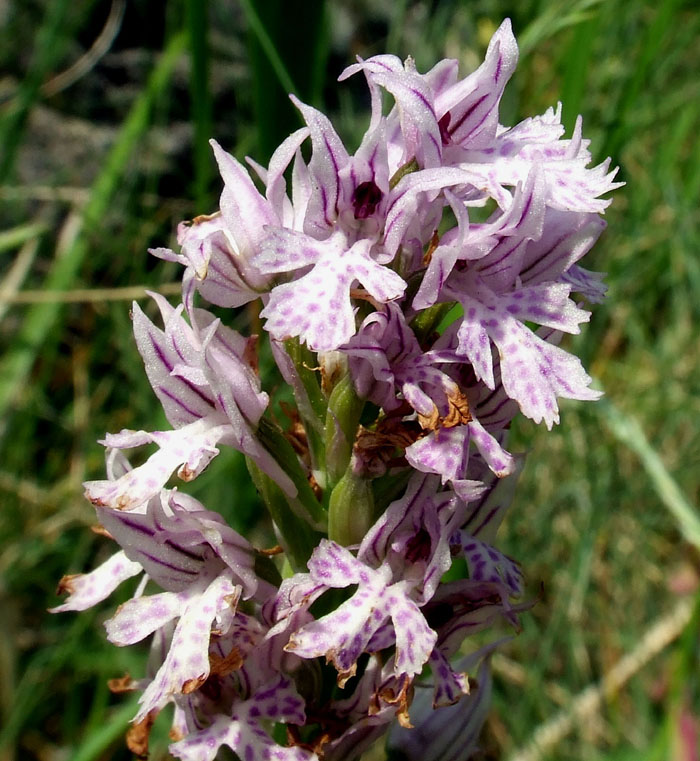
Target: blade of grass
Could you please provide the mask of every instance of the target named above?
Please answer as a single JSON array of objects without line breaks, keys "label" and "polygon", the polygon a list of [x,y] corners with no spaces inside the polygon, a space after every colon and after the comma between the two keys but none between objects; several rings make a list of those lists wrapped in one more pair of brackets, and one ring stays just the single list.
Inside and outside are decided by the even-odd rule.
[{"label": "blade of grass", "polygon": [[91,616],[78,616],[65,631],[65,639],[53,648],[47,648],[36,653],[29,663],[20,680],[12,692],[12,710],[0,731],[0,751],[14,742],[25,724],[31,721],[32,714],[42,699],[42,691],[39,687],[48,681],[68,662],[76,660],[76,645],[94,623]]},{"label": "blade of grass", "polygon": [[526,56],[546,39],[569,27],[575,26],[585,21],[591,17],[595,6],[600,4],[603,0],[579,0],[573,4],[563,3],[544,4],[545,10],[526,27],[518,36],[518,44],[522,59]]},{"label": "blade of grass", "polygon": [[563,121],[568,132],[572,131],[576,119],[581,110],[588,72],[590,71],[591,59],[600,21],[600,14],[597,8],[592,14],[590,19],[581,23],[575,28],[571,41],[566,50],[564,57],[564,69],[561,93],[561,101],[563,105]]},{"label": "blade of grass", "polygon": [[288,70],[278,52],[275,45],[262,22],[251,0],[241,0],[241,4],[249,26],[266,56],[269,63],[278,79],[279,83],[287,93],[297,94],[298,90],[291,77]]},{"label": "blade of grass", "polygon": [[140,286],[129,286],[113,288],[75,289],[69,291],[27,290],[5,296],[4,292],[0,289],[0,306],[4,304],[39,304],[98,303],[109,301],[129,301],[149,298],[147,290],[159,293],[164,296],[181,294],[182,288],[182,282],[160,284],[157,288],[144,285]]},{"label": "blade of grass", "polygon": [[18,226],[6,231],[0,232],[0,252],[16,248],[27,241],[40,236],[49,228],[45,223],[29,223],[27,224]]},{"label": "blade of grass", "polygon": [[[166,87],[174,67],[184,47],[184,34],[178,34],[172,38],[151,75],[144,90],[136,100],[103,167],[94,184],[83,213],[80,228],[65,254],[55,260],[44,284],[47,290],[66,290],[74,281],[77,273],[90,248],[88,234],[97,228],[119,186],[126,165],[133,151],[148,128],[153,103]],[[26,381],[36,357],[59,313],[60,305],[57,301],[35,305],[27,314],[12,348],[0,362],[0,419],[5,420],[7,411],[14,402]],[[4,434],[4,429],[0,429],[0,439]]]},{"label": "blade of grass", "polygon": [[684,538],[691,544],[700,550],[700,519],[697,512],[687,499],[655,450],[649,443],[641,427],[636,419],[623,413],[608,398],[597,402],[596,410],[602,418],[604,423],[615,437],[633,451],[639,458],[658,496],[674,517]]},{"label": "blade of grass", "polygon": [[532,734],[530,741],[520,750],[511,756],[510,761],[540,761],[570,733],[599,711],[604,701],[615,694],[653,658],[678,637],[687,627],[693,614],[693,601],[689,599],[681,599],[672,611],[659,619],[642,634],[636,647],[626,654],[609,669],[599,683],[590,685],[576,696],[570,704],[538,727]]},{"label": "blade of grass", "polygon": [[209,191],[213,173],[212,156],[208,141],[212,135],[212,103],[209,78],[209,68],[208,23],[207,4],[197,0],[186,0],[186,13],[189,42],[191,116],[194,128],[195,195],[199,207],[205,212],[210,202]]},{"label": "blade of grass", "polygon": [[11,172],[24,131],[24,126],[29,113],[40,93],[41,86],[48,72],[61,53],[66,37],[62,32],[65,26],[68,9],[71,4],[69,0],[57,0],[48,3],[45,17],[36,37],[36,43],[30,67],[20,87],[15,99],[9,104],[3,118],[0,122],[0,146],[4,147],[0,160],[0,182],[4,181]]},{"label": "blade of grass", "polygon": [[634,106],[650,77],[650,71],[654,65],[663,41],[677,16],[676,12],[680,2],[679,0],[666,0],[661,3],[653,20],[647,26],[641,46],[639,54],[636,58],[634,66],[629,69],[631,73],[629,79],[621,91],[621,97],[614,110],[615,118],[615,127],[609,135],[603,155],[618,155],[621,147],[626,140],[626,135],[630,129],[635,129],[635,125],[628,122],[628,113],[635,114]]},{"label": "blade of grass", "polygon": [[126,732],[130,720],[136,713],[138,709],[138,698],[134,698],[122,706],[110,716],[104,723],[89,734],[71,756],[72,761],[92,761],[100,757],[113,742]]},{"label": "blade of grass", "polygon": [[301,117],[286,96],[292,92],[305,102],[320,107],[323,84],[326,71],[325,63],[329,47],[329,38],[325,0],[268,0],[264,3],[253,4],[250,0],[243,0],[242,4],[249,26],[249,60],[253,76],[253,94],[260,154],[259,159],[265,160],[285,137],[301,124]]}]

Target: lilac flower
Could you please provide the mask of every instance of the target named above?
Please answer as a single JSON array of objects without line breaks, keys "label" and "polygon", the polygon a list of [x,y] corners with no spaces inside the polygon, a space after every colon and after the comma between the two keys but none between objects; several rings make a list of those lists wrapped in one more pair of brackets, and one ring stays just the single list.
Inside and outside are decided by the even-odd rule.
[{"label": "lilac flower", "polygon": [[266,329],[278,340],[300,335],[313,350],[330,351],[345,343],[355,333],[355,316],[350,294],[352,284],[357,280],[378,303],[385,303],[402,295],[406,284],[395,272],[380,265],[370,255],[371,241],[359,240],[348,249],[345,234],[338,233],[323,241],[318,241],[302,234],[284,230],[272,231],[255,262],[265,272],[289,271],[314,265],[310,271],[297,280],[278,286],[272,291],[269,302],[260,315],[267,319]]},{"label": "lilac flower", "polygon": [[[465,761],[473,757],[478,748],[479,734],[488,714],[492,685],[489,661],[485,658],[476,673],[475,686],[456,703],[436,710],[431,710],[428,691],[421,690],[414,702],[415,710],[422,717],[411,730],[396,725],[392,726],[386,747],[410,761]],[[484,651],[478,651],[462,660],[461,668],[472,671],[484,655]]]},{"label": "lilac flower", "polygon": [[309,562],[311,579],[327,588],[344,588],[352,584],[358,584],[358,591],[345,603],[322,619],[305,625],[290,638],[286,649],[301,657],[311,658],[323,655],[332,661],[338,671],[338,683],[342,686],[355,672],[357,660],[376,632],[387,620],[391,618],[397,650],[396,672],[412,675],[420,672],[432,649],[436,636],[428,626],[411,596],[413,584],[407,581],[393,582],[393,572],[387,563],[374,570],[353,557],[347,550],[327,540],[323,540]]},{"label": "lilac flower", "polygon": [[[370,123],[355,153],[347,149],[327,115],[293,98],[307,125],[284,140],[265,168],[248,159],[258,181],[234,158],[211,141],[224,185],[219,210],[178,226],[179,253],[160,247],[151,253],[184,266],[180,306],[154,295],[164,325],[160,329],[134,304],[133,319],[137,347],[172,430],[107,433],[107,478],[84,484],[103,529],[121,548],[92,573],[65,576],[58,587],[69,596],[55,611],[81,611],[104,600],[124,581],[142,575],[132,596],[106,623],[108,639],[120,647],[153,637],[145,675],[116,686],[142,691],[131,748],[142,754],[149,728],[164,705],[174,705],[171,754],[186,761],[212,761],[224,745],[245,761],[353,761],[387,732],[391,750],[409,759],[466,761],[476,750],[491,691],[488,657],[500,641],[475,650],[472,635],[505,624],[518,630],[520,613],[531,607],[520,565],[498,548],[497,533],[513,498],[524,456],[508,451],[508,429],[518,412],[550,427],[559,421],[559,398],[598,399],[580,360],[558,345],[564,333],[576,334],[591,315],[578,302],[598,303],[605,293],[602,277],[579,264],[601,234],[607,193],[619,186],[607,160],[594,168],[579,118],[571,138],[564,138],[560,105],[510,127],[499,124],[500,99],[517,63],[518,47],[507,19],[492,38],[482,66],[461,80],[456,61],[443,60],[423,75],[410,59],[381,54],[347,67],[340,79],[363,72],[373,102]],[[242,452],[269,519],[266,528],[280,546],[259,551],[213,510],[167,484],[175,473],[185,484],[201,474],[223,445]],[[268,345],[295,404],[278,404],[289,422],[281,422],[257,368],[257,344]],[[265,335],[245,337],[226,325],[226,310],[259,300]],[[156,447],[141,465],[132,468],[123,452],[146,445]],[[197,305],[201,298],[219,307],[220,318]],[[395,101],[387,116],[382,112],[382,90]],[[487,219],[473,211],[488,205]]]},{"label": "lilac flower", "polygon": [[213,761],[221,745],[227,745],[246,761],[312,761],[316,756],[311,752],[296,746],[285,748],[276,744],[263,728],[264,720],[283,721],[303,726],[305,720],[303,702],[289,680],[280,677],[247,700],[235,702],[231,715],[218,717],[211,725],[170,746],[172,755],[185,761]]},{"label": "lilac flower", "polygon": [[165,331],[156,328],[137,305],[133,307],[135,336],[151,383],[170,421],[178,428],[174,431],[153,433],[125,431],[107,436],[103,443],[108,447],[121,450],[155,442],[160,448],[144,465],[129,471],[116,480],[86,482],[86,496],[97,505],[129,510],[146,501],[163,487],[175,469],[184,481],[195,479],[218,452],[216,446],[219,442],[233,446],[249,455],[292,496],[296,490],[290,479],[255,437],[254,430],[268,402],[267,394],[260,391],[258,379],[245,359],[248,343],[242,336],[223,326],[204,310],[194,310],[192,327],[181,316],[182,309],[174,309],[161,297],[154,295],[165,323]]}]

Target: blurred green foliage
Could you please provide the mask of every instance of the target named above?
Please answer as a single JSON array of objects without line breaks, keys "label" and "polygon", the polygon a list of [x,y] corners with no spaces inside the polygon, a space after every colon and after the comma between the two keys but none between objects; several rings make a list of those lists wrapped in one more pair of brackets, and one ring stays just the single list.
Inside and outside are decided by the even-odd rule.
[{"label": "blurred green foliage", "polygon": [[[561,99],[569,129],[580,112],[597,161],[611,154],[627,186],[615,194],[607,230],[586,266],[608,271],[609,297],[572,343],[613,404],[563,404],[562,424],[551,433],[521,421],[514,432],[516,449],[529,450],[528,464],[502,538],[508,552],[522,562],[536,607],[523,617],[524,630],[496,661],[495,706],[485,737],[486,758],[508,758],[526,745],[536,727],[603,676],[682,600],[698,594],[699,553],[681,513],[697,517],[700,452],[699,324],[700,300],[700,78],[700,11],[694,2],[611,0],[474,0],[270,3],[99,1],[40,0],[0,4],[0,202],[3,224],[0,241],[0,451],[0,606],[0,760],[129,759],[121,738],[134,704],[107,691],[107,678],[143,672],[144,650],[114,648],[105,642],[101,623],[128,590],[95,611],[51,617],[45,609],[57,603],[54,589],[61,574],[87,570],[110,554],[109,542],[87,530],[95,520],[79,484],[104,472],[99,436],[124,427],[152,430],[164,425],[131,337],[127,299],[85,296],[65,304],[52,291],[140,286],[156,288],[177,278],[177,267],[147,256],[146,248],[171,242],[177,221],[214,209],[219,185],[205,141],[212,135],[241,159],[247,153],[264,163],[280,138],[300,124],[285,96],[288,90],[331,111],[349,145],[355,145],[366,126],[367,100],[360,77],[338,86],[334,78],[355,57],[387,52],[413,56],[422,71],[443,57],[458,57],[463,73],[478,66],[490,36],[505,15],[512,17],[522,59],[503,101],[502,124],[537,114]],[[681,726],[700,726],[697,609],[678,638],[540,758],[563,759],[685,759]],[[233,453],[218,458],[191,491],[262,542],[269,541],[242,459]],[[110,46],[96,61],[85,56],[110,18],[116,19]],[[155,725],[152,758],[165,758],[167,721]],[[68,86],[57,86],[53,78],[81,60],[88,64]],[[233,324],[244,329],[255,316],[241,310]],[[44,300],[33,304],[14,303],[26,292]]]}]

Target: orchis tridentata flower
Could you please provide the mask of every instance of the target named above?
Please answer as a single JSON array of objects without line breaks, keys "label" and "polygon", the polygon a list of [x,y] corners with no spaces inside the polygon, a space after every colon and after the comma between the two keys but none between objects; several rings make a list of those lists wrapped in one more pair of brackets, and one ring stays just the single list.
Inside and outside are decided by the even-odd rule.
[{"label": "orchis tridentata flower", "polygon": [[[325,115],[293,98],[306,124],[280,145],[266,169],[250,160],[258,185],[243,165],[211,141],[224,184],[219,210],[178,226],[180,253],[161,247],[151,253],[184,266],[182,304],[176,307],[153,293],[164,327],[159,328],[134,304],[134,334],[148,377],[173,430],[123,432],[106,435],[107,479],[84,484],[103,530],[120,549],[89,574],[64,577],[59,588],[70,595],[55,611],[83,610],[102,601],[122,583],[143,574],[132,596],[107,622],[107,636],[120,647],[154,636],[147,677],[115,681],[114,689],[143,691],[130,746],[142,754],[150,726],[164,706],[174,704],[171,753],[184,761],[212,761],[224,744],[246,761],[353,761],[383,734],[402,759],[463,761],[475,753],[491,690],[488,658],[501,639],[476,650],[468,636],[500,624],[517,627],[523,591],[523,572],[494,545],[524,459],[506,450],[508,427],[518,412],[550,427],[559,420],[558,398],[598,399],[579,360],[557,344],[563,333],[576,333],[590,315],[571,294],[595,304],[605,294],[600,275],[578,265],[603,230],[604,195],[618,186],[607,162],[593,168],[579,120],[570,139],[562,139],[561,106],[508,128],[499,123],[499,101],[518,60],[517,46],[507,19],[492,38],[483,65],[460,81],[456,61],[442,61],[426,74],[388,54],[351,65],[339,78],[364,73],[373,99],[370,126],[352,156]],[[243,452],[280,547],[265,552],[234,531],[221,516],[170,484],[174,473],[184,483],[198,477],[223,445]],[[258,336],[242,336],[195,302],[200,298],[224,310],[259,300],[272,355],[297,402],[286,429],[275,422],[257,367]],[[123,451],[154,443],[158,450],[132,468]],[[391,94],[396,105],[383,116],[381,89]],[[162,591],[143,594],[150,580]],[[300,148],[309,139],[308,164]],[[474,210],[490,204],[489,217]]]}]

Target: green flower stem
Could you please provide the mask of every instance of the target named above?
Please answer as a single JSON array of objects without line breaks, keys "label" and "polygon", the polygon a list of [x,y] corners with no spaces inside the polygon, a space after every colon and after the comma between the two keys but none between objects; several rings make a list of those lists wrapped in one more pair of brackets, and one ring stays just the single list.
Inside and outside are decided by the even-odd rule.
[{"label": "green flower stem", "polygon": [[411,321],[411,327],[415,334],[419,342],[422,342],[438,329],[444,319],[455,305],[454,303],[439,303],[422,311]]},{"label": "green flower stem", "polygon": [[419,170],[420,168],[416,159],[414,158],[409,161],[397,169],[397,170],[390,179],[389,183],[390,189],[394,189],[403,177]]},{"label": "green flower stem", "polygon": [[374,502],[371,481],[354,474],[350,465],[331,493],[329,505],[329,515],[328,534],[330,539],[344,546],[360,543],[374,522]]},{"label": "green flower stem", "polygon": [[352,381],[348,372],[334,387],[329,398],[326,418],[325,437],[327,487],[331,488],[339,482],[349,465],[356,433],[364,403],[356,394]]},{"label": "green flower stem", "polygon": [[307,475],[302,467],[294,450],[277,426],[266,418],[262,418],[259,424],[257,434],[260,441],[274,456],[278,463],[291,479],[298,490],[296,498],[287,500],[290,508],[312,528],[318,531],[324,531],[327,524],[327,516],[323,507],[317,499],[308,481]]},{"label": "green flower stem", "polygon": [[306,432],[312,468],[317,473],[325,473],[325,446],[323,437],[324,423],[327,412],[327,401],[320,387],[318,374],[314,369],[317,363],[315,355],[305,346],[301,344],[296,337],[285,342],[285,349],[295,366],[303,391],[294,389],[297,408]]},{"label": "green flower stem", "polygon": [[278,485],[259,468],[250,458],[246,457],[247,466],[253,481],[265,504],[278,531],[280,542],[285,552],[286,559],[295,572],[302,572],[307,570],[307,562],[313,551],[320,541],[321,535],[312,529],[307,522],[297,516],[290,506],[289,501]]}]

